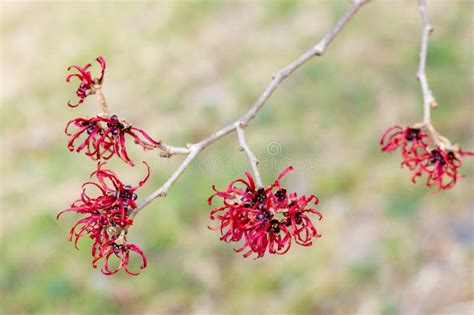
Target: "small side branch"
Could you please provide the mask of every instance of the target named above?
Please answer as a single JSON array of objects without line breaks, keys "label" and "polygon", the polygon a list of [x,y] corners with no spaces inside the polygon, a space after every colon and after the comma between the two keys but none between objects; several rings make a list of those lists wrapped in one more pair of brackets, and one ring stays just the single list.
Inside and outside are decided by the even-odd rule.
[{"label": "small side branch", "polygon": [[263,187],[263,186],[260,174],[258,170],[258,165],[259,161],[258,160],[250,149],[246,142],[245,138],[245,134],[244,131],[240,125],[241,124],[237,124],[236,129],[240,145],[242,149],[247,155],[251,165],[255,178],[258,187]]},{"label": "small side branch", "polygon": [[170,157],[177,154],[188,154],[190,153],[190,149],[187,147],[176,147],[168,145],[164,143],[161,143],[160,147],[159,147],[162,152],[160,154],[161,157],[169,158]]}]

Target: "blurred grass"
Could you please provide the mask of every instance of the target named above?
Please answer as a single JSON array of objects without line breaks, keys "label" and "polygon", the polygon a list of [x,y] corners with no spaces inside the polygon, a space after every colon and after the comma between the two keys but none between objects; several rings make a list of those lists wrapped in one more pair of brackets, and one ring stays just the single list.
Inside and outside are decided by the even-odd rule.
[{"label": "blurred grass", "polygon": [[[77,197],[78,189],[95,165],[84,156],[68,153],[63,129],[66,121],[80,115],[92,115],[96,109],[91,99],[74,111],[65,106],[75,90],[63,82],[69,64],[84,64],[103,54],[108,63],[104,90],[114,111],[156,136],[177,145],[199,140],[246,111],[270,81],[271,74],[315,43],[346,9],[348,1],[176,2],[116,2],[65,3],[59,2],[2,3],[1,18],[2,57],[1,148],[1,227],[0,314],[362,314],[437,313],[461,307],[474,298],[471,284],[473,256],[473,190],[474,164],[467,159],[462,171],[466,176],[453,190],[434,195],[424,186],[411,184],[408,172],[400,169],[398,155],[381,155],[377,146],[380,133],[389,125],[413,123],[421,118],[421,96],[415,75],[417,65],[420,24],[414,3],[402,1],[377,1],[365,6],[320,59],[309,62],[278,89],[248,129],[248,142],[262,161],[265,182],[271,181],[290,160],[298,169],[285,180],[291,190],[319,195],[324,219],[318,226],[323,236],[311,248],[293,248],[286,256],[244,260],[207,228],[209,208],[206,203],[212,183],[221,188],[245,171],[245,156],[237,151],[237,140],[231,136],[207,149],[178,181],[167,198],[156,201],[140,214],[129,234],[130,241],[138,243],[148,255],[149,267],[136,279],[122,274],[110,278],[91,268],[88,240],[81,242],[79,252],[66,239],[75,216],[66,216],[57,223],[55,215]],[[430,17],[435,27],[428,54],[428,77],[440,105],[433,113],[433,121],[441,132],[468,149],[473,149],[473,28],[471,1],[429,2]],[[146,159],[153,167],[153,175],[140,194],[143,198],[167,178],[181,158],[158,160],[156,154],[131,150],[135,160]],[[132,170],[116,160],[112,163],[131,184],[141,179],[145,169],[140,165]],[[274,141],[282,150],[274,155],[266,149]]]}]

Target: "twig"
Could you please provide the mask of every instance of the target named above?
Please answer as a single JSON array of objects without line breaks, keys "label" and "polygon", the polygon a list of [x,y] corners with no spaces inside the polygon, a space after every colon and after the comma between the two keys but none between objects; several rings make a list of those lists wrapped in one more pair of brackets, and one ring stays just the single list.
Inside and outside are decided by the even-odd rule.
[{"label": "twig", "polygon": [[247,155],[252,167],[256,182],[258,187],[263,187],[263,186],[260,174],[258,170],[258,165],[259,161],[258,160],[248,146],[245,139],[245,135],[244,131],[240,125],[236,125],[236,130],[241,148],[242,148]]},{"label": "twig", "polygon": [[102,92],[100,85],[96,88],[92,90],[95,92],[93,92],[96,96],[98,102],[103,114],[107,117],[110,117],[111,114],[110,113],[109,107],[104,95]]},{"label": "twig", "polygon": [[190,151],[189,148],[180,147],[176,147],[168,145],[167,144],[162,142],[160,146],[160,148],[162,151],[160,154],[161,157],[165,157],[168,158],[176,154],[189,154]]},{"label": "twig", "polygon": [[169,157],[175,154],[187,154],[187,156],[178,168],[164,184],[139,204],[137,208],[130,214],[131,219],[146,206],[155,199],[161,196],[165,196],[170,188],[189,165],[194,158],[205,148],[212,143],[228,134],[237,130],[238,128],[247,126],[261,108],[280,84],[283,81],[302,65],[315,56],[322,56],[328,46],[336,36],[360,8],[369,1],[363,0],[354,0],[351,7],[347,11],[337,22],[331,30],[315,45],[291,63],[273,75],[272,80],[258,99],[250,109],[240,118],[236,121],[222,128],[200,142],[193,144],[188,144],[187,147],[172,147],[167,145],[161,146],[163,151],[162,155]]},{"label": "twig", "polygon": [[432,92],[429,87],[429,84],[426,75],[425,70],[426,66],[428,43],[429,36],[433,30],[428,18],[425,0],[419,0],[418,7],[422,22],[423,27],[422,28],[421,37],[420,52],[419,65],[417,75],[419,81],[421,86],[423,96],[424,112],[424,116],[423,121],[426,125],[431,122],[430,112],[431,114],[431,107],[436,107],[437,104]]},{"label": "twig", "polygon": [[457,151],[457,146],[453,145],[447,138],[440,135],[439,133],[434,127],[431,121],[431,108],[435,108],[438,105],[429,85],[425,70],[426,66],[429,36],[434,30],[430,23],[427,11],[426,0],[419,0],[418,7],[422,23],[422,27],[419,60],[419,65],[417,73],[417,77],[420,83],[423,97],[423,121],[421,125],[425,126],[432,136],[434,143],[444,149]]}]

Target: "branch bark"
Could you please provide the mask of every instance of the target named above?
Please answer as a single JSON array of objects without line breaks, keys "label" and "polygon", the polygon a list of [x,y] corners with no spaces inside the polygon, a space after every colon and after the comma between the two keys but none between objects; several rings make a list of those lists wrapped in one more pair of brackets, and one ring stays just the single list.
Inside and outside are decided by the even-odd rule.
[{"label": "branch bark", "polygon": [[423,123],[427,124],[431,124],[431,108],[437,106],[437,104],[429,85],[425,70],[426,68],[427,53],[429,36],[434,30],[430,23],[427,12],[426,4],[426,0],[419,0],[418,9],[421,17],[422,23],[421,42],[420,46],[419,65],[417,73],[417,77],[420,83],[422,89],[424,114]]},{"label": "branch bark", "polygon": [[[188,144],[187,147],[175,147],[164,144],[159,148],[163,151],[161,155],[167,157],[177,154],[188,154],[178,168],[164,184],[140,203],[137,208],[133,210],[129,217],[132,218],[155,199],[161,196],[166,196],[167,192],[189,165],[194,158],[205,148],[216,141],[230,133],[238,130],[247,126],[281,83],[302,65],[315,56],[321,56],[325,53],[326,49],[343,28],[355,14],[369,0],[353,0],[351,6],[346,12],[315,46],[312,47],[292,62],[273,75],[271,81],[259,98],[245,114],[234,122],[217,131],[198,143],[192,144]],[[244,147],[243,147],[250,159],[252,159]],[[254,174],[256,169],[255,165]]]},{"label": "branch bark", "polygon": [[250,149],[246,142],[245,138],[245,134],[244,131],[240,125],[236,125],[236,130],[238,137],[240,145],[243,150],[247,155],[252,167],[254,175],[257,185],[257,187],[263,187],[263,186],[260,174],[258,170],[258,165],[259,161],[258,160]]},{"label": "branch bark", "polygon": [[104,95],[102,92],[100,85],[98,87],[94,89],[94,94],[95,94],[100,107],[103,115],[104,115],[108,118],[111,115],[109,107]]},{"label": "branch bark", "polygon": [[429,20],[426,3],[426,0],[419,0],[418,7],[422,23],[421,41],[420,45],[419,64],[417,75],[421,88],[423,100],[423,121],[421,125],[426,127],[432,136],[434,144],[435,144],[444,150],[458,151],[460,149],[455,145],[454,145],[445,137],[439,134],[439,133],[434,127],[431,121],[431,109],[437,107],[438,105],[431,89],[430,89],[428,80],[426,74],[426,66],[428,47],[429,36],[434,30]]}]

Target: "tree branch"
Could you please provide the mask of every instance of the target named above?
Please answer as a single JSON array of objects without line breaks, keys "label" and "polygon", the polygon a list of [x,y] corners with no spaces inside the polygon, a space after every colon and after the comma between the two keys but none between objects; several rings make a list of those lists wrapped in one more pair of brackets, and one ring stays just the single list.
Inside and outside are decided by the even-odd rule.
[{"label": "tree branch", "polygon": [[162,151],[160,154],[161,157],[165,157],[168,158],[176,154],[189,154],[190,152],[189,148],[181,147],[176,147],[168,145],[167,144],[162,142],[160,146],[160,148]]},{"label": "tree branch", "polygon": [[436,107],[437,105],[436,101],[431,90],[430,91],[429,85],[425,71],[426,65],[427,56],[428,44],[429,37],[433,30],[433,28],[430,23],[427,12],[426,4],[425,0],[419,0],[418,7],[422,22],[422,28],[421,37],[419,65],[417,75],[417,77],[420,83],[423,95],[424,113],[423,123],[427,124],[431,124],[431,107]]},{"label": "tree branch", "polygon": [[[187,156],[178,168],[164,184],[139,204],[137,208],[130,214],[130,218],[132,218],[145,207],[155,199],[161,196],[165,196],[170,188],[189,165],[194,158],[205,148],[212,143],[232,132],[237,131],[242,127],[246,127],[280,84],[296,70],[307,61],[315,56],[322,56],[328,46],[342,29],[362,6],[369,1],[366,0],[353,0],[351,7],[346,12],[336,23],[333,27],[316,45],[312,47],[292,62],[272,76],[272,80],[258,99],[250,109],[241,117],[236,121],[224,127],[198,143],[192,144],[188,144],[187,147],[174,147],[167,145],[162,145],[162,156],[169,157],[175,154],[187,154]],[[252,159],[247,151],[243,147],[252,162]],[[253,170],[255,174],[256,166]]]},{"label": "tree branch", "polygon": [[258,170],[258,164],[259,162],[248,146],[245,139],[245,135],[244,131],[240,125],[236,125],[236,130],[241,148],[242,148],[247,155],[252,167],[255,178],[257,185],[257,187],[263,187],[263,186],[260,174]]},{"label": "tree branch", "polygon": [[111,114],[109,108],[108,104],[103,93],[102,92],[100,85],[98,87],[94,88],[94,93],[96,96],[98,102],[103,114],[107,117],[110,117]]},{"label": "tree branch", "polygon": [[418,8],[422,22],[422,27],[419,60],[419,65],[417,73],[417,77],[420,83],[423,97],[423,122],[419,125],[425,126],[432,136],[434,144],[444,149],[455,151],[460,150],[457,146],[452,144],[447,138],[439,134],[439,133],[434,127],[431,121],[431,108],[435,108],[438,105],[429,85],[425,70],[426,66],[429,36],[434,30],[430,23],[427,11],[426,0],[419,0]]}]

